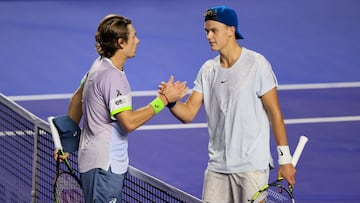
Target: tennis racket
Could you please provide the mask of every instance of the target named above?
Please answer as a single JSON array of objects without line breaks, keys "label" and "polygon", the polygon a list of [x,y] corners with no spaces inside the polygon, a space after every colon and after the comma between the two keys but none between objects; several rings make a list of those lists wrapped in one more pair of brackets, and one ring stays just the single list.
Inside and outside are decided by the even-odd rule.
[{"label": "tennis racket", "polygon": [[52,117],[48,117],[48,122],[49,122],[55,149],[59,150],[58,151],[58,157],[56,163],[56,175],[54,180],[53,189],[54,199],[55,203],[81,203],[85,202],[80,180],[76,175],[74,170],[67,159],[64,160],[67,170],[60,171],[60,155],[64,155],[64,153],[59,134],[53,121],[54,117],[50,116]]},{"label": "tennis racket", "polygon": [[[259,191],[254,194],[252,198],[249,202],[254,203],[260,203],[258,202],[265,203],[295,203],[295,200],[293,194],[293,188],[288,184],[286,182],[283,177],[281,177],[276,180],[262,187]],[[300,136],[299,141],[292,158],[292,163],[294,167],[296,166],[299,159],[304,148],[306,143],[308,142],[308,138],[305,136]]]}]

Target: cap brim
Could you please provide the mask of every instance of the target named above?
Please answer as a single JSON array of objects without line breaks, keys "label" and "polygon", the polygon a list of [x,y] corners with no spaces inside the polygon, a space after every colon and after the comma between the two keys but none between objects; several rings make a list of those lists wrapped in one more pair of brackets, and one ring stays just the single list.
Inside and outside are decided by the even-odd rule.
[{"label": "cap brim", "polygon": [[244,39],[244,37],[237,31],[236,30],[235,35],[236,39]]}]

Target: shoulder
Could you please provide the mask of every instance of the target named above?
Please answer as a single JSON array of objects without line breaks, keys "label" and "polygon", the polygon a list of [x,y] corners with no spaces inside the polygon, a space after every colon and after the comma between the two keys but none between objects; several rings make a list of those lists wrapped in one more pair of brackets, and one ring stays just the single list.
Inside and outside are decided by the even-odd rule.
[{"label": "shoulder", "polygon": [[252,57],[255,60],[267,60],[264,55],[257,51],[245,48],[246,47],[241,48],[243,49],[242,51],[244,55],[248,57]]},{"label": "shoulder", "polygon": [[100,74],[104,76],[112,78],[115,77],[115,78],[120,76],[124,73],[123,72],[116,68],[110,60],[111,59],[104,58],[100,60],[99,65],[99,69],[101,73]]},{"label": "shoulder", "polygon": [[271,67],[271,65],[267,58],[262,54],[256,51],[248,49],[243,47],[243,51],[244,57],[246,60],[252,61],[255,66],[264,67]]},{"label": "shoulder", "polygon": [[217,56],[213,57],[215,58],[209,59],[203,63],[202,67],[201,65],[201,69],[202,71],[206,70],[210,70],[214,68],[217,64],[220,64],[220,57],[218,54]]},{"label": "shoulder", "polygon": [[201,78],[207,78],[212,76],[216,72],[216,68],[217,64],[220,64],[220,56],[217,56],[204,62],[200,69],[199,69],[197,77],[198,79]]}]

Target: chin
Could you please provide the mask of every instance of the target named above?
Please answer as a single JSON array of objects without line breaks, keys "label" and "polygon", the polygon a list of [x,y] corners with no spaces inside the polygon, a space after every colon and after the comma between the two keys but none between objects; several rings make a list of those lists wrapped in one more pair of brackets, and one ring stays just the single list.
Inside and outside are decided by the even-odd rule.
[{"label": "chin", "polygon": [[217,51],[219,50],[215,47],[211,46],[210,49],[213,51]]}]

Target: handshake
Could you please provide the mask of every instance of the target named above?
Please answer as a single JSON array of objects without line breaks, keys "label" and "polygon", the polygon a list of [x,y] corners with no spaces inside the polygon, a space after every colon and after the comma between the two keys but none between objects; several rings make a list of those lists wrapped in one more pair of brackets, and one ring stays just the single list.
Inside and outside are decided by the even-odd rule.
[{"label": "handshake", "polygon": [[172,108],[174,105],[175,107],[176,102],[184,97],[187,93],[189,89],[186,85],[186,81],[182,82],[178,81],[174,82],[174,76],[170,76],[169,80],[166,82],[162,81],[159,86],[158,89],[158,93],[160,97],[164,97],[165,100],[164,105],[170,108]]}]

